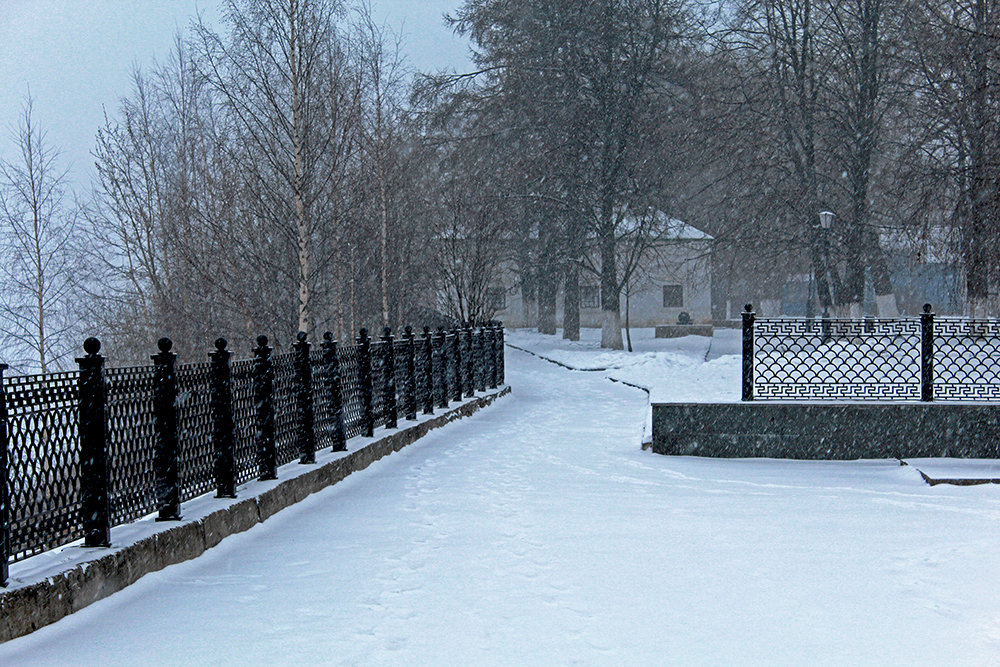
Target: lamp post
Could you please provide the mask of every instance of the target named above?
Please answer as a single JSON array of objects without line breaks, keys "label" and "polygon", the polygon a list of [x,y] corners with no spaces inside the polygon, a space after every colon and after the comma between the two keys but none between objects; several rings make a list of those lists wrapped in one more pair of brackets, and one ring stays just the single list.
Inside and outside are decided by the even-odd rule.
[{"label": "lamp post", "polygon": [[[835,214],[828,210],[824,210],[819,213],[820,224],[822,237],[822,244],[821,255],[823,264],[821,268],[823,278],[822,283],[827,291],[826,298],[820,300],[829,302],[831,295],[829,291],[831,287],[830,278],[831,278],[830,253],[829,242],[833,221]],[[824,316],[829,318],[829,303],[823,303],[824,309]]]}]

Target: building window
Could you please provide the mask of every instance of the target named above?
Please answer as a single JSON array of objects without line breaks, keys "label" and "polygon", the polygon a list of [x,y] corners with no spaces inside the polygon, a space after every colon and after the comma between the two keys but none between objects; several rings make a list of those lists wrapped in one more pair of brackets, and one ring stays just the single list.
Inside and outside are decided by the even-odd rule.
[{"label": "building window", "polygon": [[600,307],[600,291],[598,286],[580,286],[580,307],[595,309]]},{"label": "building window", "polygon": [[683,307],[683,290],[682,285],[671,284],[671,285],[663,285],[663,308],[676,308]]},{"label": "building window", "polygon": [[500,311],[506,309],[506,293],[504,289],[500,287],[491,287],[487,289],[486,298],[486,302],[489,309],[495,311]]}]

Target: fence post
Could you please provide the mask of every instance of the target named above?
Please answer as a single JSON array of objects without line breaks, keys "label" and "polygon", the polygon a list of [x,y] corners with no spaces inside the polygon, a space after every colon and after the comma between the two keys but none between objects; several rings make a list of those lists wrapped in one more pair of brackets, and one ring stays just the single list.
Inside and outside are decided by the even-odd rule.
[{"label": "fence post", "polygon": [[487,357],[487,331],[486,327],[481,325],[479,328],[477,339],[477,370],[479,382],[477,387],[480,391],[485,392],[489,383]]},{"label": "fence post", "polygon": [[417,416],[416,381],[415,344],[415,337],[411,326],[405,326],[404,338],[407,342],[405,359],[407,384],[404,393],[404,400],[405,416],[407,420],[416,420]]},{"label": "fence post", "polygon": [[433,343],[429,326],[423,326],[423,350],[425,358],[423,384],[424,382],[423,407],[423,414],[433,414],[434,398],[434,384]]},{"label": "fence post", "polygon": [[474,396],[475,390],[475,365],[474,338],[474,330],[471,322],[467,322],[465,329],[467,338],[466,355],[465,354],[466,377],[465,396],[470,397]]},{"label": "fence post", "polygon": [[364,436],[373,438],[374,426],[371,351],[371,341],[366,328],[362,328],[358,337],[359,349],[359,371],[362,393],[362,421],[364,428]]},{"label": "fence post", "polygon": [[456,401],[461,401],[463,397],[463,358],[461,348],[461,328],[453,327],[453,350],[454,376],[453,399]]},{"label": "fence post", "polygon": [[104,358],[100,353],[101,343],[97,338],[90,337],[83,344],[86,356],[75,359],[80,367],[78,390],[78,423],[81,451],[80,465],[81,469],[81,496],[80,515],[85,537],[84,547],[110,547],[110,498],[107,443],[106,399],[107,393],[103,370]]},{"label": "fence post", "polygon": [[439,367],[438,376],[439,398],[438,407],[443,408],[448,408],[449,402],[449,395],[448,391],[449,387],[448,364],[447,335],[442,327],[438,327],[439,356]]},{"label": "fence post", "polygon": [[256,339],[257,345],[253,350],[254,357],[253,380],[256,426],[256,445],[259,468],[259,480],[272,480],[277,479],[275,443],[275,431],[273,401],[273,372],[270,347],[266,336],[261,335]]},{"label": "fence post", "polygon": [[218,498],[236,498],[236,472],[234,446],[234,427],[231,370],[230,362],[231,354],[227,349],[227,340],[220,337],[215,342],[216,351],[209,353],[211,364],[211,405],[213,424],[214,474]]},{"label": "fence post", "polygon": [[172,341],[166,337],[161,337],[157,343],[159,353],[150,357],[154,363],[153,392],[153,423],[155,435],[154,462],[155,484],[155,495],[158,514],[155,521],[175,521],[181,519],[180,504],[178,446],[176,409],[177,383],[175,371],[176,355],[170,351],[172,347]]},{"label": "fence post", "polygon": [[745,310],[742,314],[742,401],[753,401],[754,367],[754,331],[755,315],[752,304],[746,304]]},{"label": "fence post", "polygon": [[316,462],[315,451],[315,441],[312,372],[310,358],[311,344],[307,341],[307,332],[301,331],[297,335],[297,339],[293,346],[295,357],[297,388],[296,396],[297,412],[296,428],[297,432],[297,447],[300,453],[300,464],[311,464]]},{"label": "fence post", "polygon": [[832,326],[831,317],[828,310],[824,309],[821,320],[821,343],[824,344],[830,342],[832,335],[831,336]]},{"label": "fence post", "polygon": [[381,339],[383,343],[383,404],[385,423],[385,428],[397,428],[397,398],[396,393],[395,370],[394,338],[389,327],[384,327]]},{"label": "fence post", "polygon": [[3,385],[3,372],[9,368],[7,364],[0,363],[0,587],[6,587],[9,579],[9,562],[11,554],[10,517],[9,464],[9,424],[5,389]]},{"label": "fence post", "polygon": [[323,336],[324,340],[322,344],[324,364],[326,371],[327,394],[330,401],[334,421],[333,446],[331,451],[346,451],[346,434],[343,415],[344,410],[343,405],[342,388],[339,359],[336,343],[331,332],[327,331]]},{"label": "fence post", "polygon": [[497,322],[497,332],[499,337],[497,342],[498,356],[497,365],[498,385],[505,385],[505,359],[504,330],[502,322]]},{"label": "fence post", "polygon": [[497,330],[495,322],[491,322],[488,327],[488,341],[489,343],[487,352],[489,360],[489,389],[497,389]]},{"label": "fence post", "polygon": [[921,315],[921,401],[933,401],[934,342],[934,314],[930,303],[924,305]]}]

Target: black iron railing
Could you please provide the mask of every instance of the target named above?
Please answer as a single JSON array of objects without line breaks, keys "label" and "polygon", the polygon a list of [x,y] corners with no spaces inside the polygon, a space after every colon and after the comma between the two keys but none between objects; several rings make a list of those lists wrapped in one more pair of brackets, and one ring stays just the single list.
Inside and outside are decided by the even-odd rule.
[{"label": "black iron railing", "polygon": [[890,319],[778,318],[757,318],[749,304],[743,314],[742,400],[811,400],[1000,401],[1000,320],[936,317],[928,303],[919,317]]},{"label": "black iron railing", "polygon": [[[328,332],[316,350],[301,332],[289,353],[275,354],[264,335],[258,338],[252,359],[232,360],[225,339],[218,339],[207,363],[177,364],[170,339],[161,339],[150,366],[106,369],[97,338],[87,339],[77,372],[3,378],[6,367],[0,363],[0,585],[6,585],[9,564],[83,537],[86,546],[109,546],[111,527],[157,512],[157,520],[181,519],[181,503],[214,490],[217,497],[235,498],[238,485],[254,479],[276,479],[277,468],[296,459],[305,464],[314,462],[317,449],[347,450],[346,440],[383,426],[395,428],[399,420],[416,420],[418,411],[428,415],[465,389],[467,394],[503,383],[503,328],[498,324],[416,335],[409,329],[397,340],[388,329],[374,341],[363,328],[356,344],[339,345]],[[461,359],[454,355],[471,349],[479,352]]]}]

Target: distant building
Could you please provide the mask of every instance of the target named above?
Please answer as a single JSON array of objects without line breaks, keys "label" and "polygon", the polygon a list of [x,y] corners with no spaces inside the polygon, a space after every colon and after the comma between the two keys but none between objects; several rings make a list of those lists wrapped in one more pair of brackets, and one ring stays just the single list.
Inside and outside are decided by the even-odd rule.
[{"label": "distant building", "polygon": [[[660,230],[653,248],[643,254],[636,276],[622,293],[619,306],[624,325],[627,309],[630,326],[649,327],[666,324],[676,324],[681,313],[687,313],[693,323],[711,323],[711,253],[713,238],[708,234],[686,223],[672,218],[661,212],[656,212]],[[537,314],[526,308],[517,272],[511,267],[501,272],[501,282],[491,287],[497,317],[510,327],[535,326]],[[580,271],[581,327],[601,327],[601,296],[598,276],[588,271]],[[554,277],[560,284],[557,296],[557,325],[561,326],[564,309],[564,292],[560,275]],[[599,268],[599,258],[591,256],[594,266]],[[623,227],[629,228],[627,217]]]}]

